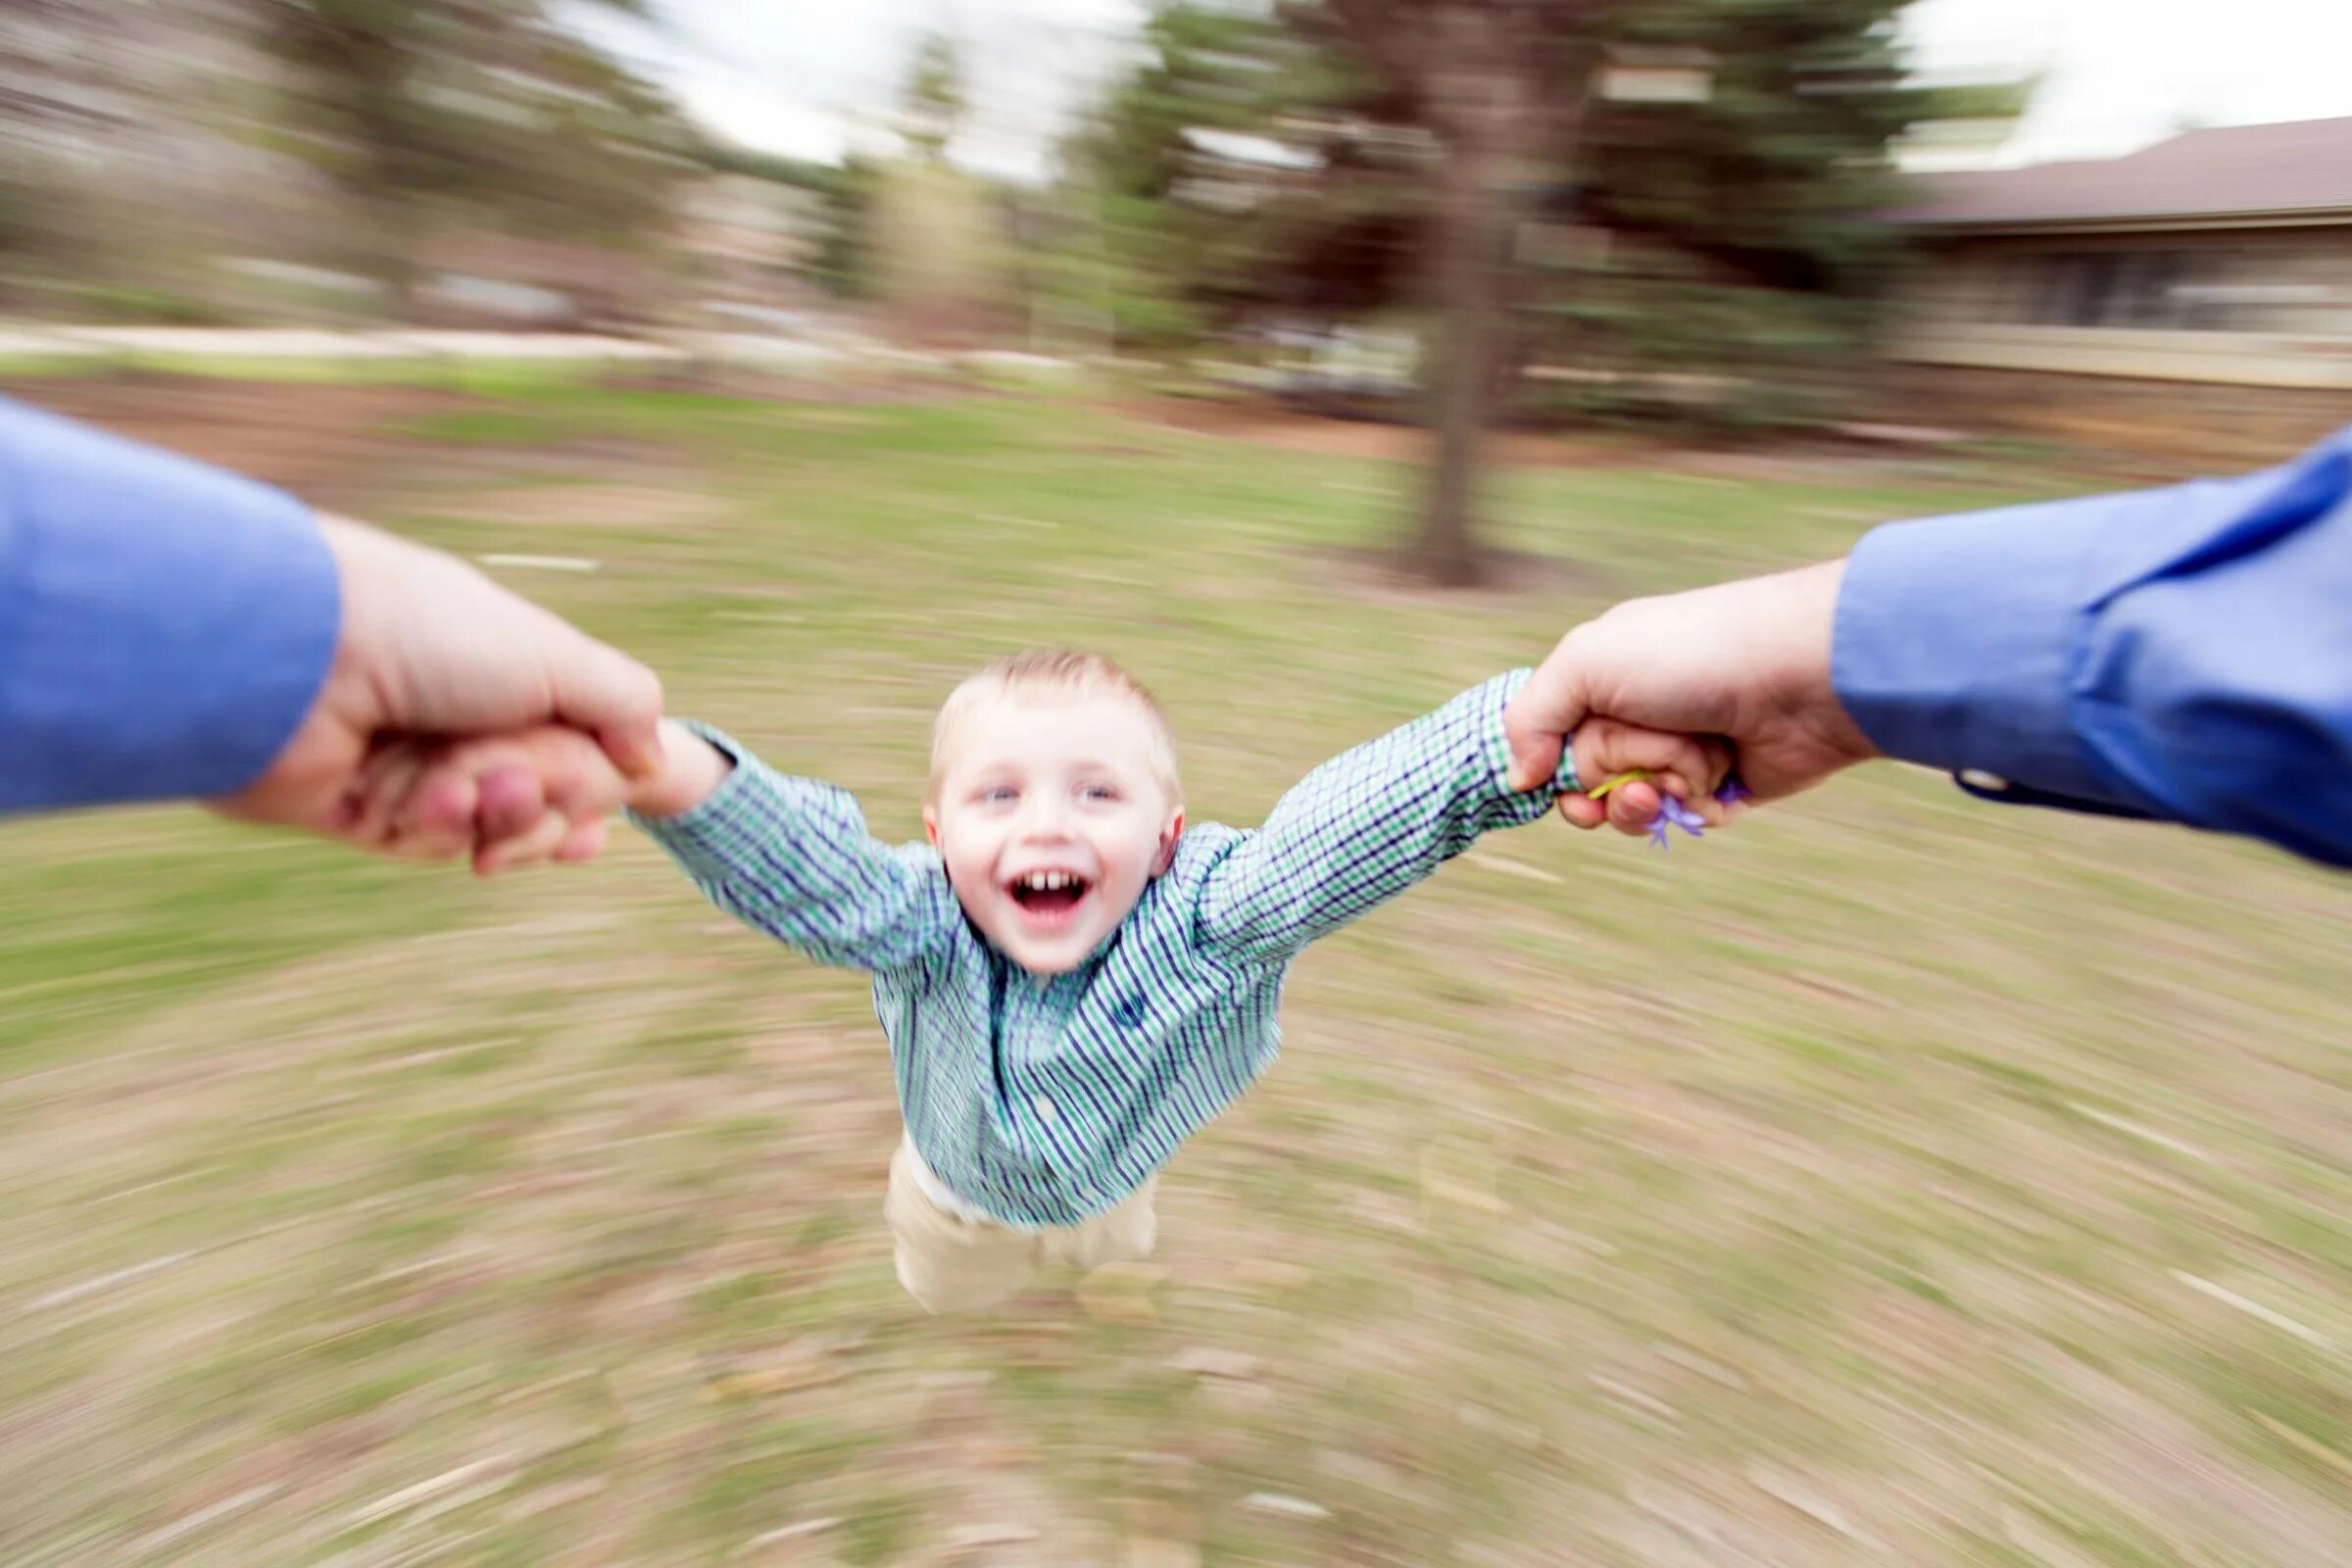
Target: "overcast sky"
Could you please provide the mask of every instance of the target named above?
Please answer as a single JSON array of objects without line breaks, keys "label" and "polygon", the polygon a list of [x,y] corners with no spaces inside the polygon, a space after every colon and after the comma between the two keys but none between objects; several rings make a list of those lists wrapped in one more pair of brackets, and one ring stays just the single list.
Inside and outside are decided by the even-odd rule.
[{"label": "overcast sky", "polygon": [[[975,122],[954,151],[959,163],[1020,178],[1042,172],[1045,148],[1071,106],[1111,69],[1148,9],[1143,0],[655,0],[662,21],[654,28],[591,19],[584,26],[674,90],[699,121],[734,140],[767,150],[830,161],[872,130],[893,104],[911,41],[931,26],[945,26],[964,45]],[[1918,0],[1907,20],[1916,65],[1930,73],[2003,76],[2038,72],[2043,88],[2000,162],[2119,154],[2155,139],[2184,121],[2223,124],[2352,115],[2352,0]]]}]

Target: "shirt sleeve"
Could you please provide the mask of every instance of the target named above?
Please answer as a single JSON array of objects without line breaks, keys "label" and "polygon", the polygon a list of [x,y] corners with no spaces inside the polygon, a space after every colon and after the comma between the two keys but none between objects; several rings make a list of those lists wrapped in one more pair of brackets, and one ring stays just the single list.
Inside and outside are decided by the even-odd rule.
[{"label": "shirt sleeve", "polygon": [[665,850],[711,902],[728,913],[820,962],[872,971],[909,966],[945,947],[961,924],[961,911],[934,856],[920,845],[897,851],[870,835],[855,799],[833,786],[775,772],[718,730],[691,723],[689,727],[731,759],[734,767],[709,799],[687,812],[664,818],[630,817]]},{"label": "shirt sleeve", "polygon": [[338,642],[342,606],[335,562],[311,513],[295,499],[256,482],[0,399],[0,811],[226,794],[252,781],[280,751],[315,702]]},{"label": "shirt sleeve", "polygon": [[1579,789],[1571,748],[1552,785],[1517,794],[1508,787],[1509,748],[1501,723],[1505,707],[1532,674],[1523,669],[1491,680],[1389,734],[1344,754],[1317,768],[1281,800],[1260,830],[1244,835],[1201,880],[1194,918],[1203,946],[1253,960],[1279,959],[1342,926],[1427,877],[1488,831],[1541,820],[1559,794]]},{"label": "shirt sleeve", "polygon": [[1846,567],[1832,661],[1837,692],[1869,739],[1890,756],[1962,772],[1964,782],[1993,797],[2144,815],[2261,838],[2327,864],[2352,865],[2352,428],[2287,466],[2245,477],[1887,526],[1867,536]]}]

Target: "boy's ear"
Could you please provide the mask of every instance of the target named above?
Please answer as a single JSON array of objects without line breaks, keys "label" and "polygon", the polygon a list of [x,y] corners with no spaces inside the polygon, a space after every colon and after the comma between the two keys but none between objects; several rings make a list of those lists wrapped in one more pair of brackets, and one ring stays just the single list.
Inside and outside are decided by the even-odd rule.
[{"label": "boy's ear", "polygon": [[1156,858],[1151,874],[1155,879],[1169,870],[1185,826],[1185,814],[1183,807],[1178,807],[1160,836]]},{"label": "boy's ear", "polygon": [[923,819],[927,840],[935,850],[940,846],[940,834],[936,807],[927,805],[923,809]]}]

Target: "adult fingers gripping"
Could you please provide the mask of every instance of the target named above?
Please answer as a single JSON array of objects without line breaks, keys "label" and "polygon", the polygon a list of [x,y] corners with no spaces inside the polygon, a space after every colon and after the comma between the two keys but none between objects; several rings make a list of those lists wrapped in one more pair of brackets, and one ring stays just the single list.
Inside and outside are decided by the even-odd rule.
[{"label": "adult fingers gripping", "polygon": [[415,740],[394,740],[374,747],[348,785],[337,836],[367,851],[389,856],[414,857],[415,846],[403,844],[402,822],[418,782],[427,772],[433,751],[428,743]]},{"label": "adult fingers gripping", "polygon": [[1524,791],[1541,787],[1554,776],[1568,736],[1580,726],[1586,714],[1587,692],[1575,659],[1576,632],[1570,632],[1506,707],[1502,721],[1511,759],[1509,782],[1513,790]]},{"label": "adult fingers gripping", "polygon": [[662,755],[660,729],[664,698],[660,680],[648,667],[619,652],[563,625],[550,671],[555,719],[592,734],[612,763],[630,779],[646,779],[659,771]]},{"label": "adult fingers gripping", "polygon": [[502,744],[496,767],[484,773],[475,868],[485,875],[549,858],[576,862],[594,858],[605,844],[604,820],[623,803],[627,785],[596,742],[574,730],[549,727]]},{"label": "adult fingers gripping", "polygon": [[1723,805],[1714,798],[1730,774],[1733,760],[1729,747],[1720,741],[1642,728],[1596,716],[1580,725],[1573,739],[1579,778],[1596,789],[1621,774],[1639,771],[1646,777],[1620,783],[1597,801],[1587,795],[1563,799],[1562,815],[1576,826],[1591,828],[1606,823],[1629,835],[1647,834],[1662,808],[1662,797],[1673,797],[1710,826],[1726,820]]},{"label": "adult fingers gripping", "polygon": [[478,876],[489,877],[552,858],[565,846],[573,831],[573,824],[560,812],[550,811],[530,830],[521,836],[480,848],[474,856],[473,865]]}]

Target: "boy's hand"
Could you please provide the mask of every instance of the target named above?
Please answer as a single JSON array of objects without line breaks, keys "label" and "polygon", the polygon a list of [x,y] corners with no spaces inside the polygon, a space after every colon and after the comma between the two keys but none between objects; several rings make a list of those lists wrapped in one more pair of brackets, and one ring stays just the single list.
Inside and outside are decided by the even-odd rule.
[{"label": "boy's hand", "polygon": [[[1597,716],[1671,731],[1723,736],[1736,748],[1740,778],[1761,803],[1781,799],[1879,754],[1837,698],[1832,677],[1833,641],[1843,563],[1833,564],[1622,605],[1568,633],[1505,711],[1518,783],[1533,788],[1556,763],[1562,738]],[[1562,812],[1580,826],[1596,826],[1602,815],[1578,808],[1568,797]]]},{"label": "boy's hand", "polygon": [[404,741],[378,749],[363,770],[356,817],[347,836],[365,848],[401,858],[438,860],[468,856],[480,875],[545,859],[573,862],[591,859],[603,849],[609,815],[627,803],[630,786],[592,739],[576,730],[545,725],[519,734],[453,742]]},{"label": "boy's hand", "polygon": [[404,858],[444,859],[469,855],[477,873],[486,876],[539,861],[576,862],[591,859],[604,848],[610,814],[625,806],[652,817],[677,814],[704,801],[725,776],[730,764],[713,747],[673,723],[664,723],[661,766],[650,778],[633,783],[620,774],[598,744],[577,730],[548,726],[514,735],[448,743],[405,743],[383,748],[365,769],[359,816],[349,835],[363,846]]},{"label": "boy's hand", "polygon": [[1557,806],[1563,816],[1580,827],[1592,828],[1606,823],[1631,836],[1648,835],[1660,814],[1663,797],[1673,797],[1711,827],[1729,821],[1740,809],[1715,798],[1731,774],[1731,749],[1719,741],[1640,728],[1610,718],[1588,718],[1571,737],[1578,777],[1589,791],[1621,774],[1639,770],[1649,776],[1624,783],[1597,801],[1588,794],[1561,795]]}]

